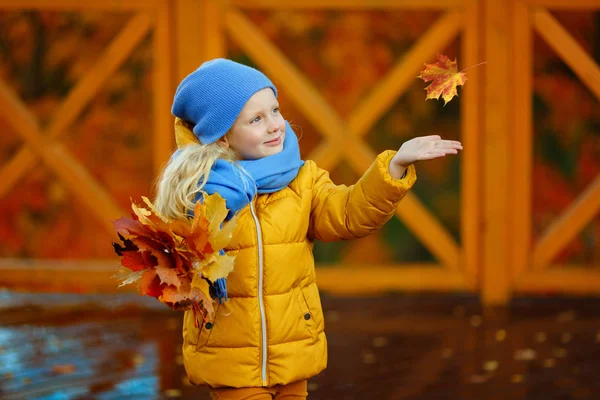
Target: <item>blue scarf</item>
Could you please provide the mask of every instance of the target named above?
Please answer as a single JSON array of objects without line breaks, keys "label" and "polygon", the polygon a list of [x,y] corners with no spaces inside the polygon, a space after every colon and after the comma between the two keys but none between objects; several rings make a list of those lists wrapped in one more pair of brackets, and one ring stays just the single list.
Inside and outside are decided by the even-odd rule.
[{"label": "blue scarf", "polygon": [[[203,188],[208,195],[219,193],[226,201],[226,206],[229,211],[227,219],[231,219],[234,215],[249,204],[257,194],[274,193],[288,186],[296,177],[304,163],[301,159],[297,137],[287,120],[283,150],[277,154],[254,160],[245,160],[237,161],[237,166],[232,162],[220,159],[216,161]],[[227,299],[227,295],[225,277],[216,281],[211,289],[220,302]],[[196,201],[200,199],[200,194]]]}]

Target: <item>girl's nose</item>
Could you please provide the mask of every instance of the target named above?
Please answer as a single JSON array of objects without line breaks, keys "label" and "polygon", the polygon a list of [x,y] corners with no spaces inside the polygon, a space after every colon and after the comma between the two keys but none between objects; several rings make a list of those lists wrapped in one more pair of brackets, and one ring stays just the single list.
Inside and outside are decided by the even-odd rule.
[{"label": "girl's nose", "polygon": [[277,123],[277,121],[273,119],[270,120],[269,130],[270,132],[275,133],[279,131],[280,127],[279,123]]}]

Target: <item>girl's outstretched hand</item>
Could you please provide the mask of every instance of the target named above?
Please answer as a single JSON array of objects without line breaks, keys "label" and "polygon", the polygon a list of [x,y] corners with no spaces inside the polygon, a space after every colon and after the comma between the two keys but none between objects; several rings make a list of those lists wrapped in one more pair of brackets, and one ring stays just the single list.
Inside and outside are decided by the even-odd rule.
[{"label": "girl's outstretched hand", "polygon": [[418,161],[434,159],[442,157],[449,154],[457,154],[459,150],[462,150],[462,145],[459,141],[449,140],[442,140],[440,136],[435,135],[430,136],[416,137],[404,143],[392,159],[389,166],[389,171],[393,178],[398,179],[401,177],[408,166]]}]

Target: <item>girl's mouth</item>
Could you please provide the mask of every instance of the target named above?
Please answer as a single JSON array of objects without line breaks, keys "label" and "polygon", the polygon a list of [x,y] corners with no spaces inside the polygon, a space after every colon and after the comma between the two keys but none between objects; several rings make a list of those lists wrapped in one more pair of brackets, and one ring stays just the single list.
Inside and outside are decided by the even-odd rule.
[{"label": "girl's mouth", "polygon": [[282,140],[282,136],[280,136],[277,138],[264,143],[265,145],[270,146],[276,146],[280,144]]}]

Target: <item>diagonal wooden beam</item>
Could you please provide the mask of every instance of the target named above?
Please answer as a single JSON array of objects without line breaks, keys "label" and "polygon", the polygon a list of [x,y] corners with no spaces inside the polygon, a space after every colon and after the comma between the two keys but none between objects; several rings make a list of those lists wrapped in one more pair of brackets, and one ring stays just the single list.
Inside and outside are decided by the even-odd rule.
[{"label": "diagonal wooden beam", "polygon": [[537,10],[533,12],[533,23],[536,30],[544,39],[560,56],[595,96],[600,100],[600,68],[593,59],[558,21],[546,10]]},{"label": "diagonal wooden beam", "polygon": [[544,233],[542,237],[537,241],[533,254],[533,266],[535,270],[541,270],[548,266],[557,253],[573,239],[600,210],[600,174],[594,180],[578,197],[552,224]]},{"label": "diagonal wooden beam", "polygon": [[[428,60],[431,56],[455,39],[462,26],[462,12],[448,12],[437,20],[433,25],[392,69],[373,89],[366,99],[352,112],[348,122],[348,129],[350,134],[359,137],[364,136],[381,117],[414,81],[417,74],[423,68],[424,60]],[[329,141],[324,141],[309,157],[327,170],[337,163],[344,149],[332,145]]]},{"label": "diagonal wooden beam", "polygon": [[90,211],[92,215],[96,216],[107,230],[114,235],[114,230],[111,221],[125,214],[114,202],[110,195],[95,180],[69,153],[64,146],[43,136],[40,132],[35,118],[8,88],[0,80],[0,106],[5,112],[5,118],[15,131],[21,135],[27,144],[46,165],[53,171]]},{"label": "diagonal wooden beam", "polygon": [[460,247],[445,227],[440,224],[438,219],[434,216],[431,213],[413,193],[409,192],[404,198],[401,205],[396,210],[396,214],[411,231],[446,268],[453,270],[458,270],[460,259]]},{"label": "diagonal wooden beam", "polygon": [[[334,145],[344,149],[344,156],[358,174],[367,170],[377,155],[357,137],[346,133],[347,127],[339,116],[311,84],[279,50],[244,16],[237,10],[229,9],[225,16],[225,24],[230,34],[263,71],[276,80],[285,90],[287,95],[322,134],[328,138]],[[459,247],[444,227],[428,211],[410,192],[405,198],[397,213],[416,235],[445,266],[456,269],[459,261]]]},{"label": "diagonal wooden beam", "polygon": [[[104,83],[124,62],[138,43],[146,36],[151,26],[151,20],[148,14],[140,13],[131,19],[125,27],[111,43],[98,61],[86,74],[71,91],[58,110],[47,130],[46,137],[51,138],[56,138],[63,134],[68,127],[80,113],[82,109],[86,106]],[[36,163],[35,153],[27,147],[23,147],[4,166],[0,172],[0,197],[4,196]]]}]

